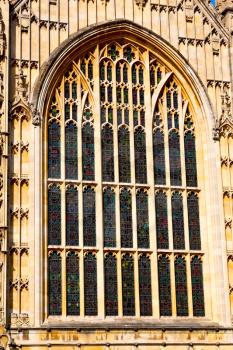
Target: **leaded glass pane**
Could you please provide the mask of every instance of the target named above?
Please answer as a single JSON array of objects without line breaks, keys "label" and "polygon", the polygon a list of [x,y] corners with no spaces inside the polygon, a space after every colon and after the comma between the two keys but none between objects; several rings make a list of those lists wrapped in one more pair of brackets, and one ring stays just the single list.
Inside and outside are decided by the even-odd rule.
[{"label": "leaded glass pane", "polygon": [[170,171],[170,177],[171,185],[176,186],[180,186],[181,184],[181,169],[180,150],[180,144],[179,135],[173,130],[172,130],[169,135],[169,151]]},{"label": "leaded glass pane", "polygon": [[120,218],[121,238],[121,246],[125,248],[129,248],[133,246],[132,225],[132,199],[130,191],[126,189],[122,189],[121,193],[120,194]]},{"label": "leaded glass pane", "polygon": [[61,268],[61,259],[60,254],[54,251],[50,255],[48,261],[48,303],[49,309],[48,311],[49,315],[61,315],[62,311],[62,289]]},{"label": "leaded glass pane", "polygon": [[146,139],[144,130],[140,128],[137,128],[134,133],[135,156],[135,172],[136,182],[139,183],[147,183],[147,170],[146,149]]},{"label": "leaded glass pane", "polygon": [[148,208],[148,197],[147,193],[142,190],[141,190],[137,192],[136,199],[137,220],[137,238],[138,248],[149,248],[150,243],[149,242],[149,229]]},{"label": "leaded glass pane", "polygon": [[83,175],[83,179],[88,180],[94,180],[95,174],[95,170],[94,166],[95,162],[94,158],[94,128],[89,124],[91,123],[87,123],[83,126],[82,131],[82,161]]},{"label": "leaded glass pane", "polygon": [[154,131],[153,138],[153,145],[154,165],[154,178],[155,184],[160,185],[162,185],[166,183],[166,179],[165,160],[164,137],[164,136],[160,129],[158,129]]},{"label": "leaded glass pane", "polygon": [[79,259],[77,255],[73,252],[69,252],[67,255],[66,260],[66,291],[67,311],[67,315],[79,315],[80,313],[80,300],[79,273]]},{"label": "leaded glass pane", "polygon": [[170,271],[170,264],[169,259],[166,255],[162,255],[159,257],[158,264],[158,269],[159,289],[159,294],[160,312],[160,316],[171,316],[172,314],[171,290]]},{"label": "leaded glass pane", "polygon": [[57,185],[53,185],[49,188],[48,193],[48,244],[51,245],[60,245],[61,243],[61,194],[60,189]]},{"label": "leaded glass pane", "polygon": [[123,311],[123,315],[126,316],[134,316],[135,314],[135,307],[134,276],[134,264],[133,257],[127,253],[122,258],[122,293]]},{"label": "leaded glass pane", "polygon": [[85,256],[84,261],[84,297],[85,315],[88,316],[96,316],[98,312],[97,307],[97,271],[96,258],[94,254],[90,252]]},{"label": "leaded glass pane", "polygon": [[79,233],[78,212],[78,193],[77,189],[73,187],[69,187],[66,191],[66,244],[70,246],[77,245],[79,245]]},{"label": "leaded glass pane", "polygon": [[84,189],[83,196],[83,233],[84,245],[87,246],[95,246],[96,244],[96,219],[95,198],[95,190],[90,187],[88,187]]},{"label": "leaded glass pane", "polygon": [[186,262],[185,260],[182,256],[178,256],[175,261],[175,276],[176,296],[176,302],[177,316],[188,316],[188,306],[187,285],[186,266]]},{"label": "leaded glass pane", "polygon": [[172,216],[173,236],[173,241],[174,249],[185,249],[184,232],[184,228],[183,207],[183,203],[182,196],[180,193],[176,192],[172,194]]},{"label": "leaded glass pane", "polygon": [[166,194],[160,191],[155,194],[156,219],[156,223],[157,243],[157,248],[160,249],[168,249],[169,247],[168,232],[168,226],[167,205],[167,198]]},{"label": "leaded glass pane", "polygon": [[60,143],[60,126],[56,121],[52,121],[50,125],[49,123],[48,130],[48,177],[51,178],[60,178],[60,160],[61,156]]},{"label": "leaded glass pane", "polygon": [[140,305],[140,315],[143,316],[151,316],[152,314],[152,305],[151,284],[151,272],[150,259],[146,255],[142,255],[139,259],[138,267],[139,271],[139,285]]},{"label": "leaded glass pane", "polygon": [[194,256],[191,262],[191,269],[192,289],[193,310],[193,315],[198,317],[203,316],[205,316],[204,297],[203,278],[202,263],[201,259],[197,256]]},{"label": "leaded glass pane", "polygon": [[113,137],[113,132],[112,128],[108,125],[104,125],[102,129],[102,173],[103,181],[114,181],[114,156]]},{"label": "leaded glass pane", "polygon": [[131,181],[130,160],[130,141],[129,132],[127,128],[125,127],[120,127],[118,131],[118,144],[119,164],[119,178],[120,182],[129,182]]},{"label": "leaded glass pane", "polygon": [[118,299],[117,278],[117,261],[115,256],[111,253],[109,253],[109,254],[105,256],[104,263],[105,288],[105,312],[106,316],[114,316],[118,315]]},{"label": "leaded glass pane", "polygon": [[188,208],[188,217],[189,235],[190,249],[193,250],[201,250],[200,226],[199,211],[198,197],[194,194],[194,193],[190,193],[188,196],[187,202]]},{"label": "leaded glass pane", "polygon": [[71,123],[70,123],[66,125],[65,130],[65,175],[67,179],[77,179],[78,175],[78,164],[77,143],[77,128],[75,124]]},{"label": "leaded glass pane", "polygon": [[190,132],[186,132],[184,139],[185,149],[185,158],[186,178],[186,185],[192,187],[196,187],[197,185],[197,177],[196,158],[196,157],[195,136]]},{"label": "leaded glass pane", "polygon": [[104,230],[104,246],[107,247],[115,247],[116,245],[116,229],[115,208],[115,191],[110,188],[106,188],[103,193],[103,210]]}]

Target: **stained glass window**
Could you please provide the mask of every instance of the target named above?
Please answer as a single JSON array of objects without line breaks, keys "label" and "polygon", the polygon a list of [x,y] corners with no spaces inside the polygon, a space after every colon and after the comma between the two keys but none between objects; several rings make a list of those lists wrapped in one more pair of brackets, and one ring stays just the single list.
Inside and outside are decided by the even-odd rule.
[{"label": "stained glass window", "polygon": [[187,286],[186,265],[185,257],[184,259],[182,256],[178,256],[175,260],[175,276],[176,296],[176,302],[177,316],[188,316],[188,303]]},{"label": "stained glass window", "polygon": [[117,261],[115,256],[111,253],[110,253],[105,256],[104,263],[105,286],[105,312],[106,316],[114,316],[118,315],[118,299],[117,278]]},{"label": "stained glass window", "polygon": [[162,185],[166,183],[165,159],[164,140],[164,136],[161,130],[160,129],[156,129],[153,134],[153,145],[154,165],[154,176],[155,184]]},{"label": "stained glass window", "polygon": [[118,131],[118,143],[119,163],[119,178],[120,182],[129,182],[131,181],[130,160],[130,143],[129,132],[127,128],[125,127],[120,127]]},{"label": "stained glass window", "polygon": [[78,213],[78,192],[76,188],[74,187],[69,187],[66,191],[66,244],[70,246],[77,245],[79,244],[79,234]]},{"label": "stained glass window", "polygon": [[48,311],[49,315],[61,315],[62,311],[62,289],[61,268],[61,258],[59,253],[55,251],[50,254],[48,261],[48,279],[49,277],[48,284],[48,301],[49,309]]},{"label": "stained glass window", "polygon": [[170,265],[169,258],[165,255],[161,255],[160,257],[159,255],[158,265],[158,269],[159,289],[159,294],[160,312],[160,316],[171,316],[172,314],[171,290],[170,271]]},{"label": "stained glass window", "polygon": [[90,123],[87,123],[83,126],[82,131],[82,161],[83,175],[83,179],[88,180],[94,180],[95,175],[94,164],[95,164],[94,159],[94,129],[91,125]]},{"label": "stained glass window", "polygon": [[56,185],[52,185],[48,190],[48,244],[51,245],[60,245],[61,243],[61,195],[60,188]]},{"label": "stained glass window", "polygon": [[83,192],[83,227],[84,245],[87,246],[95,246],[96,244],[96,219],[95,198],[95,190],[90,187],[86,187]]},{"label": "stained glass window", "polygon": [[152,305],[151,284],[151,272],[150,259],[144,254],[140,256],[138,265],[139,273],[139,285],[140,305],[140,315],[143,316],[151,316],[152,314]]},{"label": "stained glass window", "polygon": [[157,248],[160,249],[168,249],[169,247],[168,234],[168,226],[167,205],[167,197],[165,193],[161,191],[160,191],[155,194],[156,219],[156,223],[157,243]]},{"label": "stained glass window", "polygon": [[203,279],[202,263],[201,259],[197,256],[192,257],[191,265],[191,269],[192,289],[193,311],[193,315],[196,316],[205,316],[204,298]]},{"label": "stained glass window", "polygon": [[121,238],[121,246],[125,248],[129,248],[132,247],[133,243],[132,228],[132,199],[130,191],[126,189],[122,189],[120,195],[120,218]]},{"label": "stained glass window", "polygon": [[171,185],[177,186],[181,185],[181,169],[180,150],[180,144],[179,135],[175,132],[177,131],[172,130],[169,134],[169,151],[170,171],[170,177]]},{"label": "stained glass window", "polygon": [[138,248],[149,248],[150,243],[149,242],[149,231],[148,210],[148,197],[147,193],[143,190],[139,190],[137,193],[136,198],[137,222],[137,238]]},{"label": "stained glass window", "polygon": [[104,230],[104,246],[107,247],[115,247],[116,245],[116,234],[115,203],[115,191],[108,187],[104,190],[103,195],[103,210]]},{"label": "stained glass window", "polygon": [[196,152],[195,141],[195,137],[191,132],[187,132],[185,135],[184,139],[185,149],[185,158],[186,178],[186,182],[187,186],[194,187],[198,186],[197,185],[197,178],[196,159]]},{"label": "stained glass window", "polygon": [[199,213],[199,209],[198,198],[193,192],[188,195],[187,203],[188,207],[188,219],[189,233],[190,249],[193,250],[201,250],[200,226]]},{"label": "stained glass window", "polygon": [[135,156],[135,172],[136,182],[139,183],[147,183],[147,170],[146,149],[146,142],[145,133],[143,129],[141,128],[137,128],[134,133]]},{"label": "stained glass window", "polygon": [[90,252],[88,253],[87,253],[84,259],[84,297],[85,315],[90,316],[96,316],[98,312],[97,307],[97,271],[96,258],[94,254]]},{"label": "stained glass window", "polygon": [[102,173],[103,181],[114,181],[114,157],[113,136],[113,131],[110,125],[104,125],[102,129]]},{"label": "stained glass window", "polygon": [[134,264],[133,257],[127,253],[122,257],[122,289],[123,315],[126,316],[134,316],[135,314],[135,307],[134,276]]},{"label": "stained glass window", "polygon": [[173,241],[174,249],[185,249],[184,232],[184,228],[183,207],[183,203],[182,196],[179,192],[174,192],[172,196],[172,216],[173,236]]},{"label": "stained glass window", "polygon": [[60,160],[61,156],[60,143],[60,125],[56,122],[58,121],[52,121],[50,125],[49,123],[48,130],[48,177],[51,178],[60,178]]},{"label": "stained glass window", "polygon": [[78,175],[78,165],[77,144],[77,128],[75,124],[71,123],[70,123],[66,125],[65,130],[65,175],[67,179],[77,179]]},{"label": "stained glass window", "polygon": [[79,259],[76,253],[74,252],[70,252],[67,254],[66,261],[66,289],[67,311],[67,315],[79,315],[80,311],[80,302],[79,281]]}]

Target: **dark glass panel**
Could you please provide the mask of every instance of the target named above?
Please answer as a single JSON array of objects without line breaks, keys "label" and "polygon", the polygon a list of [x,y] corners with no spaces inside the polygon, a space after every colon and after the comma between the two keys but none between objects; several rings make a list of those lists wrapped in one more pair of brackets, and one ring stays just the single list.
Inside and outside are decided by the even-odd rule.
[{"label": "dark glass panel", "polygon": [[67,315],[79,315],[80,313],[80,301],[79,280],[79,259],[77,255],[73,252],[69,252],[67,255],[66,260],[66,291],[67,311]]},{"label": "dark glass panel", "polygon": [[133,66],[132,71],[132,83],[135,84],[137,83],[137,73],[136,68],[137,67]]},{"label": "dark glass panel", "polygon": [[129,132],[127,128],[121,127],[118,131],[118,142],[119,162],[119,178],[120,182],[129,182],[131,181],[130,160],[130,141]]},{"label": "dark glass panel", "polygon": [[129,110],[127,109],[126,108],[124,114],[125,124],[129,125]]},{"label": "dark glass panel", "polygon": [[146,141],[145,132],[140,128],[139,128],[135,130],[134,135],[135,155],[135,172],[136,182],[139,183],[147,183],[147,171],[146,150]]},{"label": "dark glass panel", "polygon": [[70,105],[71,104],[67,103],[65,105],[65,120],[71,119],[70,118]]},{"label": "dark glass panel", "polygon": [[136,110],[133,111],[133,116],[134,126],[137,126],[139,124],[138,119],[138,111]]},{"label": "dark glass panel", "polygon": [[198,256],[194,256],[191,262],[191,271],[192,287],[192,291],[193,311],[193,315],[198,317],[205,316],[204,296],[203,279],[202,261],[201,260]]},{"label": "dark glass panel", "polygon": [[103,81],[105,80],[105,67],[103,62],[101,62],[100,67],[100,80]]},{"label": "dark glass panel", "polygon": [[72,107],[72,119],[75,119],[73,120],[77,121],[77,105],[74,103]]},{"label": "dark glass panel", "polygon": [[140,305],[140,315],[143,316],[151,316],[152,314],[152,305],[151,284],[151,272],[150,259],[146,255],[142,255],[139,259],[138,265],[139,273],[139,285]]},{"label": "dark glass panel", "polygon": [[69,82],[65,82],[65,98],[68,99],[69,99],[70,92],[69,89],[70,85],[69,87]]},{"label": "dark glass panel", "polygon": [[128,88],[125,87],[124,90],[124,103],[127,104],[128,104]]},{"label": "dark glass panel", "polygon": [[117,63],[116,70],[116,80],[119,84],[121,81],[121,70],[120,65],[121,64]]},{"label": "dark glass panel", "polygon": [[98,314],[97,305],[97,272],[96,259],[95,255],[90,252],[85,256],[84,261],[84,297],[85,315],[88,316],[95,316]]},{"label": "dark glass panel", "polygon": [[135,88],[134,87],[132,91],[133,95],[133,104],[136,105],[137,105],[137,89]]},{"label": "dark glass panel", "polygon": [[140,112],[140,117],[141,125],[144,126],[145,126],[145,112],[146,111],[142,110]]},{"label": "dark glass panel", "polygon": [[78,148],[77,141],[77,128],[75,124],[71,123],[70,123],[66,125],[65,130],[65,175],[67,179],[77,179],[78,175],[78,161],[77,146]]},{"label": "dark glass panel", "polygon": [[183,256],[178,256],[175,261],[175,276],[176,296],[176,302],[177,316],[188,316],[188,306],[187,285],[186,267],[186,263],[185,259],[181,257]]},{"label": "dark glass panel", "polygon": [[105,102],[105,86],[101,86],[100,89],[100,94],[101,102]]},{"label": "dark glass panel", "polygon": [[115,247],[116,245],[116,230],[115,209],[115,195],[114,191],[110,188],[106,188],[103,194],[103,211],[104,231],[104,246],[107,247]]},{"label": "dark glass panel", "polygon": [[186,177],[186,185],[192,187],[197,187],[197,177],[196,158],[196,157],[195,136],[190,132],[186,132],[184,139],[185,153],[185,157]]},{"label": "dark glass panel", "polygon": [[174,91],[173,94],[173,105],[174,109],[178,109],[178,95],[176,91]]},{"label": "dark glass panel", "polygon": [[105,310],[106,316],[114,316],[118,315],[118,295],[117,290],[118,292],[117,285],[117,262],[116,257],[112,255],[114,254],[109,253],[111,254],[106,255],[104,261],[105,284]]},{"label": "dark glass panel", "polygon": [[166,98],[167,104],[167,108],[170,109],[171,107],[171,95],[170,91],[167,91]]},{"label": "dark glass panel", "polygon": [[180,144],[179,135],[173,130],[172,130],[169,135],[169,151],[170,171],[170,177],[171,185],[174,186],[180,186],[182,181],[181,178],[181,169],[180,150]]},{"label": "dark glass panel", "polygon": [[178,129],[179,129],[179,117],[178,113],[175,113],[174,116],[174,120],[175,128]]},{"label": "dark glass panel", "polygon": [[105,107],[101,107],[101,122],[102,124],[106,122],[106,111]]},{"label": "dark glass panel", "polygon": [[123,70],[123,82],[126,83],[128,82],[128,70],[126,66],[127,65],[124,65]]},{"label": "dark glass panel", "polygon": [[83,179],[88,180],[94,180],[95,176],[95,170],[94,163],[95,165],[94,154],[94,128],[89,124],[91,123],[87,123],[83,126],[82,131],[82,161],[83,175]]},{"label": "dark glass panel", "polygon": [[92,62],[89,61],[88,66],[88,77],[91,81],[93,78],[93,66]]},{"label": "dark glass panel", "polygon": [[117,96],[117,103],[121,103],[121,88],[119,85],[116,90]]},{"label": "dark glass panel", "polygon": [[149,239],[149,229],[148,208],[148,197],[147,193],[142,190],[139,190],[136,196],[136,201],[137,221],[137,236],[138,248],[149,248],[150,244]]},{"label": "dark glass panel", "polygon": [[157,82],[159,85],[160,80],[161,82],[162,74],[160,68],[158,68],[157,73]]},{"label": "dark glass panel", "polygon": [[134,264],[133,257],[128,254],[125,254],[122,258],[122,289],[123,315],[126,316],[134,316],[135,314],[135,305],[134,284]]},{"label": "dark glass panel", "polygon": [[107,66],[107,79],[110,83],[112,80],[112,68],[110,62]]},{"label": "dark glass panel", "polygon": [[52,122],[48,127],[48,177],[51,178],[60,178],[60,160],[61,156],[60,143],[60,126],[56,121],[52,121]]},{"label": "dark glass panel", "polygon": [[139,69],[139,84],[143,84],[144,82],[143,70],[141,66]]},{"label": "dark glass panel", "polygon": [[184,232],[184,226],[183,209],[183,205],[182,196],[180,193],[176,192],[172,194],[172,216],[173,236],[173,241],[174,249],[185,249]]},{"label": "dark glass panel", "polygon": [[62,313],[62,290],[61,269],[61,258],[58,252],[53,251],[55,252],[52,252],[48,259],[48,311],[49,315],[61,315]]},{"label": "dark glass panel", "polygon": [[[122,110],[121,109],[117,109],[117,119],[118,127],[121,123],[122,125]],[[119,136],[119,133],[118,134]]]},{"label": "dark glass panel", "polygon": [[140,92],[140,103],[143,107],[144,103],[144,90],[141,89]]},{"label": "dark glass panel", "polygon": [[160,312],[160,316],[171,316],[172,314],[171,290],[170,273],[170,265],[169,258],[164,255],[163,255],[159,257],[158,264],[158,270],[159,288],[159,292]]},{"label": "dark glass panel", "polygon": [[59,187],[55,185],[53,185],[49,188],[48,193],[48,244],[51,245],[60,245],[61,243],[61,192]]},{"label": "dark glass panel", "polygon": [[111,123],[112,125],[113,121],[113,112],[112,108],[109,108],[108,111],[108,119],[109,123]]},{"label": "dark glass panel", "polygon": [[168,112],[167,117],[168,130],[169,129],[173,128],[172,127],[172,116],[170,112]]},{"label": "dark glass panel", "polygon": [[124,51],[124,56],[128,61],[129,62],[130,62],[134,59],[135,55],[133,52],[131,47],[127,47]]},{"label": "dark glass panel", "polygon": [[102,129],[102,175],[103,181],[114,181],[114,155],[113,136],[113,132],[112,128],[108,125],[105,125]]},{"label": "dark glass panel", "polygon": [[72,84],[72,99],[75,100],[77,99],[77,85],[74,81]]},{"label": "dark glass panel", "polygon": [[155,194],[156,218],[156,223],[157,243],[157,248],[160,249],[168,249],[169,247],[168,228],[168,224],[167,203],[167,198],[166,194],[160,191]]},{"label": "dark glass panel", "polygon": [[153,145],[154,165],[154,178],[155,184],[162,185],[166,183],[166,178],[165,159],[164,138],[164,136],[160,129],[156,129],[154,132],[153,137]]},{"label": "dark glass panel", "polygon": [[86,75],[86,65],[84,60],[82,60],[81,65],[81,70],[84,75]]},{"label": "dark glass panel", "polygon": [[110,86],[109,85],[107,89],[108,97],[108,102],[111,103],[112,101],[112,87]]},{"label": "dark glass panel", "polygon": [[115,45],[112,45],[110,49],[108,51],[108,55],[113,59],[111,60],[115,61],[119,55],[119,51],[117,51],[117,49]]},{"label": "dark glass panel", "polygon": [[84,189],[83,196],[83,225],[84,245],[87,246],[95,246],[96,244],[96,220],[95,199],[95,191],[90,187],[88,187]]},{"label": "dark glass panel", "polygon": [[188,217],[189,233],[190,249],[193,250],[201,250],[200,226],[199,213],[199,208],[198,199],[195,195],[194,193],[190,193],[187,200],[188,210]]},{"label": "dark glass panel", "polygon": [[129,248],[133,246],[132,227],[132,200],[131,193],[126,189],[122,189],[121,193],[120,194],[120,219],[121,239],[121,246],[125,248]]},{"label": "dark glass panel", "polygon": [[78,212],[78,192],[76,188],[72,187],[71,187],[66,190],[66,245],[71,245],[69,246],[75,245],[79,245],[79,233]]},{"label": "dark glass panel", "polygon": [[150,82],[151,86],[155,86],[155,74],[154,67],[151,67],[150,72]]}]

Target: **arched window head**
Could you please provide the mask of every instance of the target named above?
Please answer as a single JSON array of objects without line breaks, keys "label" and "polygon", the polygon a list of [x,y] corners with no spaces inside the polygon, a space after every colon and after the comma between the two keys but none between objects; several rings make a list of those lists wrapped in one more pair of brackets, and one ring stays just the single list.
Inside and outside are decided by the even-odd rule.
[{"label": "arched window head", "polygon": [[48,256],[46,276],[48,295],[47,316],[53,319],[59,315],[60,321],[83,322],[84,318],[106,322],[123,322],[128,317],[146,324],[149,319],[185,317],[205,317],[204,288],[203,277],[205,269],[202,236],[201,208],[205,207],[203,200],[203,176],[199,176],[202,166],[196,146],[201,144],[196,121],[195,109],[177,75],[156,55],[146,43],[142,46],[125,38],[120,38],[115,41],[102,42],[77,52],[68,66],[64,63],[64,72],[60,71],[48,103],[44,136],[45,166],[44,216],[47,221],[45,239]]}]

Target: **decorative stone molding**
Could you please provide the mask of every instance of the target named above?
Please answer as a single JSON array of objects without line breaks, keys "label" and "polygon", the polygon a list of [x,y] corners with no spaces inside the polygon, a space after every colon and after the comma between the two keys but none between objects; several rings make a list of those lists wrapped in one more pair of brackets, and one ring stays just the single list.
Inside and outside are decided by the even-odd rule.
[{"label": "decorative stone molding", "polygon": [[[11,313],[11,325],[14,326],[29,326],[30,322],[29,324],[29,315],[26,313],[21,313],[19,314],[15,313]],[[15,347],[14,348],[15,350]]]},{"label": "decorative stone molding", "polygon": [[233,132],[233,121],[231,111],[231,102],[230,97],[226,91],[221,97],[222,99],[222,113],[219,120],[217,118],[216,121],[215,126],[213,130],[213,139],[215,140],[219,140],[221,136],[225,136]]},{"label": "decorative stone molding", "polygon": [[32,60],[34,61],[30,60],[23,59],[19,60],[21,59],[17,59],[13,58],[15,59],[11,59],[11,65],[14,66],[20,67],[23,68],[27,68],[29,67],[33,69],[37,69],[38,67],[38,61]]},{"label": "decorative stone molding", "polygon": [[136,5],[140,8],[143,9],[145,6],[148,0],[135,0]]},{"label": "decorative stone molding", "polygon": [[4,30],[5,28],[2,15],[2,11],[0,7],[0,59],[4,57],[5,53],[6,45],[6,40]]},{"label": "decorative stone molding", "polygon": [[40,126],[41,122],[41,117],[39,112],[36,107],[35,108],[33,104],[30,104],[30,107],[32,119],[32,124],[35,126]]}]

